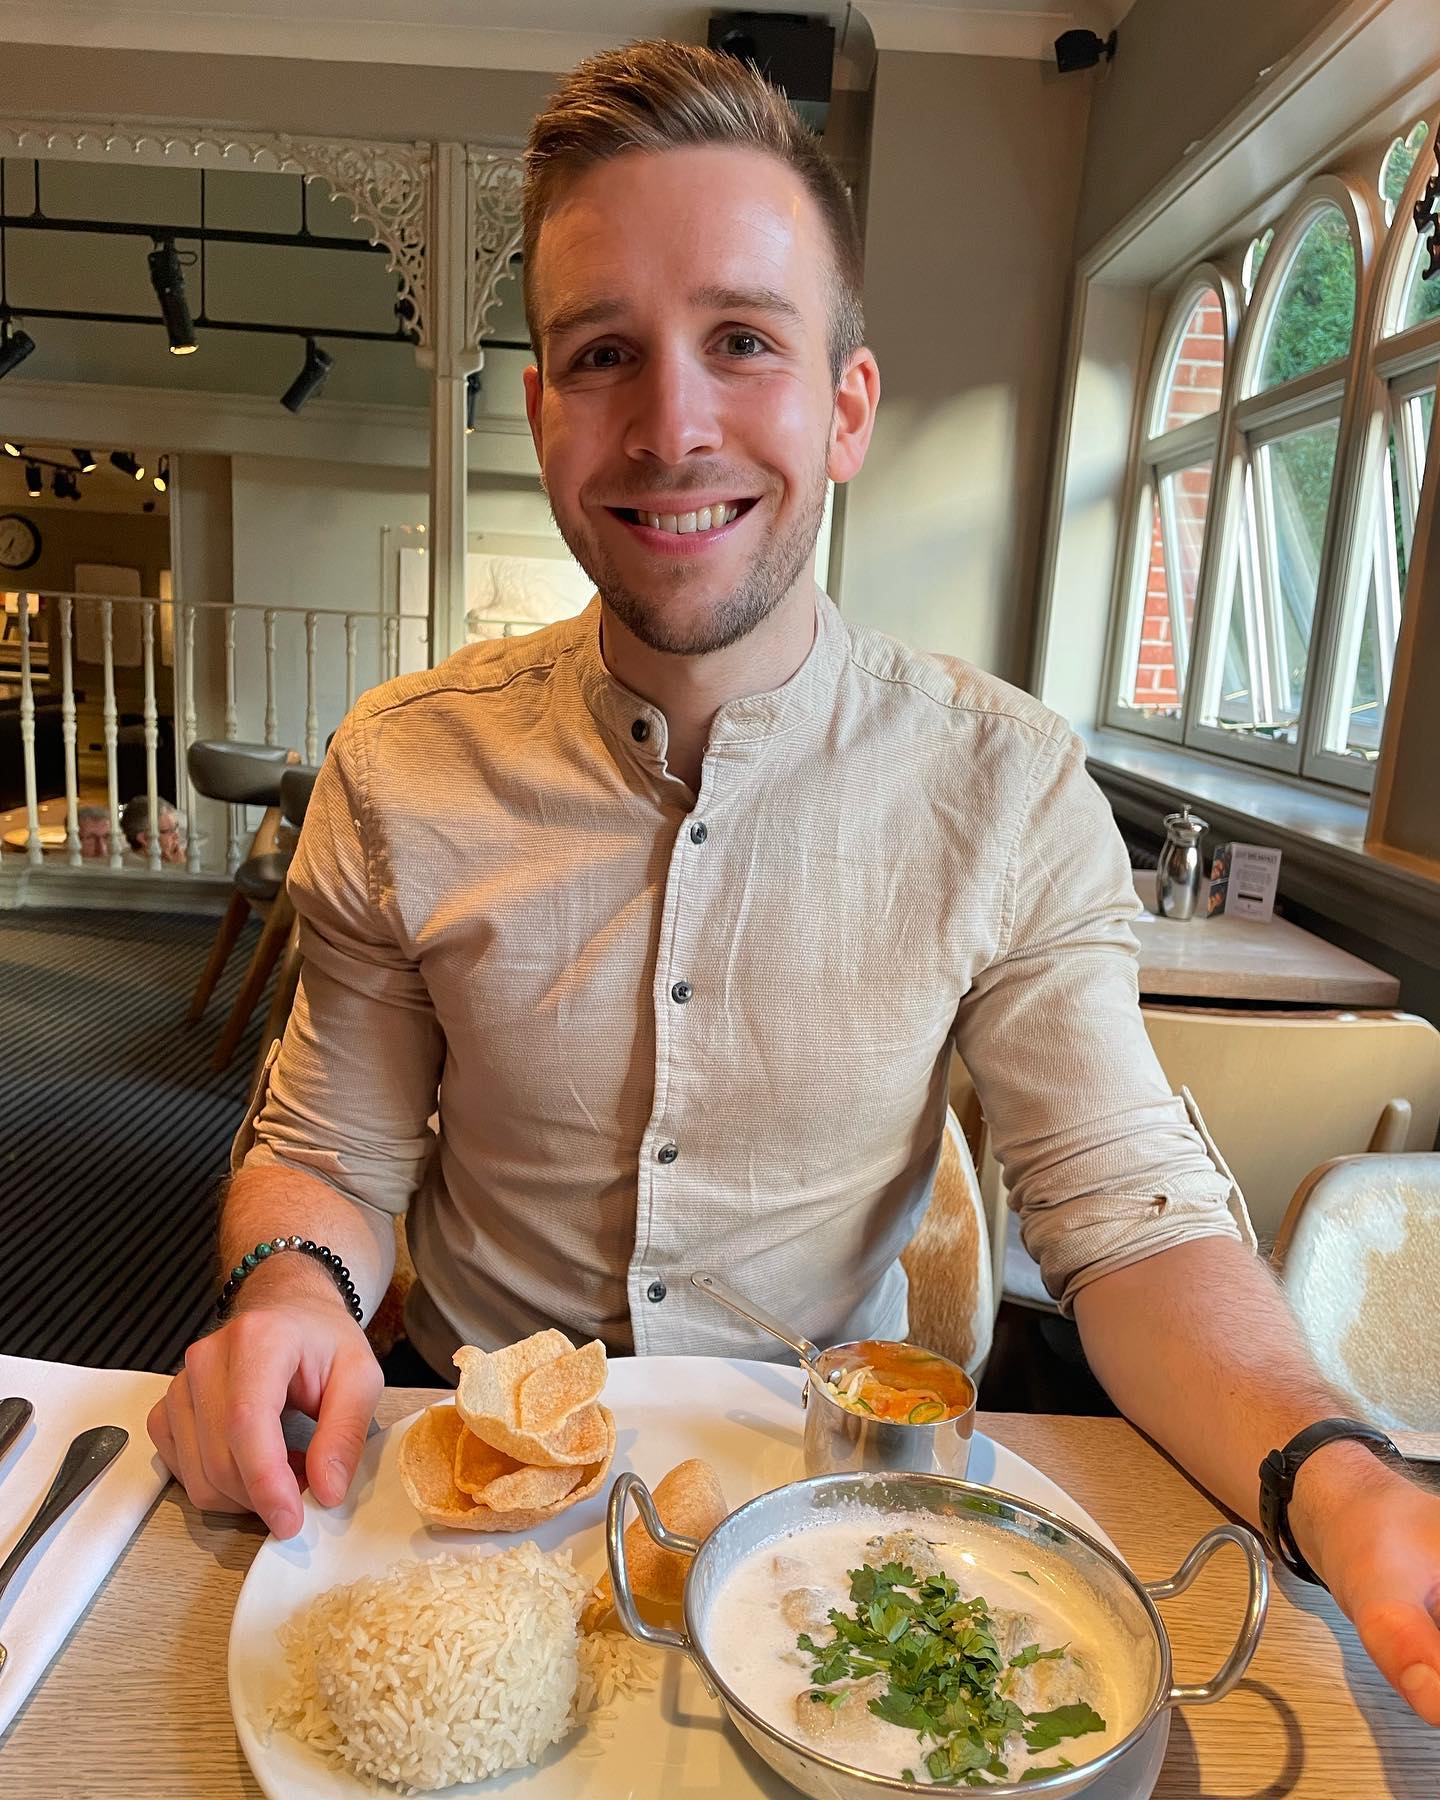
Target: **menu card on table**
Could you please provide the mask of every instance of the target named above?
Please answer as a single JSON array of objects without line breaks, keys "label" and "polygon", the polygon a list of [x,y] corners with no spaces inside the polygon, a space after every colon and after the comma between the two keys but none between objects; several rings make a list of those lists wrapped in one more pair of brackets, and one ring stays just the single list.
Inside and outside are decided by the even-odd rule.
[{"label": "menu card on table", "polygon": [[0,1460],[0,1561],[6,1557],[45,1497],[74,1436],[97,1425],[121,1425],[130,1435],[125,1449],[32,1551],[0,1598],[0,1639],[9,1655],[0,1679],[0,1739],[170,1479],[145,1430],[146,1414],[168,1386],[168,1376],[143,1372],[94,1369],[0,1355],[0,1398],[19,1396],[32,1402],[34,1414],[21,1435]]}]

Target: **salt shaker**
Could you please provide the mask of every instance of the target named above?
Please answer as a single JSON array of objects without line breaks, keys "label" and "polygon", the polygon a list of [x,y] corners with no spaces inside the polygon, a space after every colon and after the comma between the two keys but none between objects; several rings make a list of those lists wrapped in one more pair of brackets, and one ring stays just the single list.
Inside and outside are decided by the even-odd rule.
[{"label": "salt shaker", "polygon": [[1208,828],[1205,821],[1194,816],[1187,806],[1180,812],[1165,816],[1166,840],[1159,854],[1156,884],[1156,910],[1162,917],[1185,922],[1195,915],[1199,903],[1202,869],[1200,845],[1201,834]]}]

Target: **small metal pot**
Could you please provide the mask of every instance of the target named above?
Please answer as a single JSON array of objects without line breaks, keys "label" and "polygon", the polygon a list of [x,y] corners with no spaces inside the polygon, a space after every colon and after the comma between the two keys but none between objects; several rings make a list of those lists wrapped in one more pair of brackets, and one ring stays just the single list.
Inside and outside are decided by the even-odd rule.
[{"label": "small metal pot", "polygon": [[[708,1690],[755,1752],[786,1781],[813,1800],[872,1800],[879,1794],[934,1795],[934,1786],[881,1776],[829,1757],[760,1717],[730,1688],[707,1654],[706,1634],[712,1599],[734,1568],[749,1552],[787,1532],[832,1522],[837,1508],[861,1506],[902,1514],[927,1513],[953,1518],[967,1530],[1002,1534],[1009,1552],[1062,1556],[1099,1599],[1114,1622],[1116,1656],[1145,1671],[1124,1735],[1109,1750],[1071,1770],[1024,1782],[987,1785],[986,1792],[1006,1798],[1077,1795],[1137,1743],[1165,1708],[1218,1701],[1231,1690],[1249,1667],[1268,1604],[1268,1569],[1255,1534],[1238,1526],[1220,1525],[1200,1539],[1171,1579],[1143,1585],[1117,1557],[1093,1537],[1044,1509],[982,1486],[935,1475],[859,1473],[814,1477],[765,1493],[728,1515],[701,1544],[667,1530],[639,1476],[626,1472],[614,1482],[607,1512],[607,1549],[617,1612],[628,1634],[646,1644],[687,1653]],[[1216,1551],[1228,1542],[1240,1547],[1249,1565],[1249,1601],[1233,1648],[1213,1680],[1192,1687],[1173,1684],[1170,1641],[1155,1603],[1185,1591]],[[624,1547],[625,1514],[632,1496],[649,1535],[663,1547],[693,1558],[683,1595],[683,1633],[647,1624],[639,1615],[630,1583]]]},{"label": "small metal pot", "polygon": [[842,1405],[830,1390],[827,1375],[863,1360],[860,1345],[852,1342],[820,1351],[807,1367],[807,1381],[802,1397],[806,1412],[803,1447],[804,1468],[808,1477],[866,1470],[941,1474],[962,1479],[967,1472],[976,1413],[976,1390],[963,1369],[943,1358],[969,1395],[969,1406],[956,1416],[925,1425],[894,1422],[854,1412]]}]

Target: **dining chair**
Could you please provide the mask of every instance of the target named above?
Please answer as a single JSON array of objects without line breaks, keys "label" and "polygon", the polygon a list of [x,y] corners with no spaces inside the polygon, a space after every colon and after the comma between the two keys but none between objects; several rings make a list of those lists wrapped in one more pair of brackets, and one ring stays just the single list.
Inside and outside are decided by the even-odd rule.
[{"label": "dining chair", "polygon": [[1392,1429],[1440,1431],[1440,1365],[1437,1361],[1435,1321],[1440,1309],[1440,1153],[1423,1152],[1337,1157],[1314,1169],[1298,1187],[1281,1225],[1272,1259],[1310,1348],[1326,1377],[1357,1400],[1357,1410]]},{"label": "dining chair", "polygon": [[978,1384],[990,1351],[996,1306],[990,1239],[977,1180],[967,1141],[953,1109],[947,1109],[944,1135],[930,1203],[917,1233],[900,1258],[909,1279],[909,1339],[960,1363]]},{"label": "dining chair", "polygon": [[[233,740],[196,740],[187,750],[187,770],[194,793],[230,806],[265,808],[233,881],[231,896],[187,1013],[187,1023],[199,1022],[240,934],[253,910],[267,923],[275,890],[261,875],[263,859],[274,854],[280,821],[280,778],[286,768],[299,764],[299,752],[284,747]],[[244,1028],[255,1000],[252,996],[235,1032],[225,1062]]]},{"label": "dining chair", "polygon": [[[286,897],[286,906],[290,919],[276,974],[271,1003],[260,1038],[255,1065],[255,1080],[263,1066],[271,1045],[282,1036],[292,1008],[301,972],[299,921]],[[283,821],[295,832],[295,842],[283,853],[282,888],[319,771],[318,766],[299,765],[283,769],[280,780],[280,808]]]},{"label": "dining chair", "polygon": [[[1398,1012],[1253,1012],[1217,1009],[1142,1006],[1147,1033],[1174,1091],[1188,1090],[1242,1194],[1263,1252],[1268,1254],[1292,1197],[1308,1173],[1323,1161],[1348,1154],[1430,1150],[1440,1123],[1440,1031],[1420,1017]],[[994,1233],[1005,1232],[1001,1298],[1043,1312],[1058,1311],[1019,1237],[1019,1228],[987,1132],[978,1159],[979,1180]]]}]

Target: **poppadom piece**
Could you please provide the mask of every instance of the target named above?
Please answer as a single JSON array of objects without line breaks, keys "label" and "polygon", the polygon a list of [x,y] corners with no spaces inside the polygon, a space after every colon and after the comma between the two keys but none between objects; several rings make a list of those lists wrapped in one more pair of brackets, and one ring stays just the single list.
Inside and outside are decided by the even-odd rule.
[{"label": "poppadom piece", "polygon": [[478,1438],[463,1424],[455,1447],[454,1480],[459,1491],[473,1498],[479,1498],[491,1483],[525,1466],[515,1459]]},{"label": "poppadom piece", "polygon": [[[604,1351],[598,1340],[576,1353],[560,1332],[551,1330],[494,1353],[463,1345],[453,1358],[461,1373],[455,1403],[465,1424],[478,1438],[519,1462],[534,1466],[578,1465],[588,1467],[604,1455],[605,1429],[593,1397],[603,1386],[605,1368]],[[533,1396],[538,1404],[532,1416],[560,1421],[547,1430],[537,1430],[521,1423],[521,1393],[538,1374],[546,1377]]]},{"label": "poppadom piece", "polygon": [[[726,1515],[728,1510],[719,1480],[712,1466],[702,1459],[690,1459],[666,1473],[651,1492],[662,1523],[678,1534],[702,1542]],[[632,1592],[638,1597],[664,1606],[679,1606],[691,1558],[664,1549],[655,1542],[638,1516],[626,1527],[624,1545]],[[580,1617],[582,1630],[596,1630],[613,1605],[613,1590],[608,1570],[600,1578]]]},{"label": "poppadom piece", "polygon": [[570,1417],[584,1407],[597,1401],[604,1389],[607,1371],[605,1350],[601,1341],[595,1340],[576,1350],[570,1351],[528,1374],[519,1386],[515,1421],[521,1430],[543,1437],[555,1431]]},{"label": "poppadom piece", "polygon": [[477,1503],[455,1485],[455,1453],[465,1427],[453,1405],[443,1402],[429,1408],[409,1427],[401,1445],[398,1465],[401,1482],[417,1511],[429,1522],[464,1529],[479,1529],[472,1521]]}]

